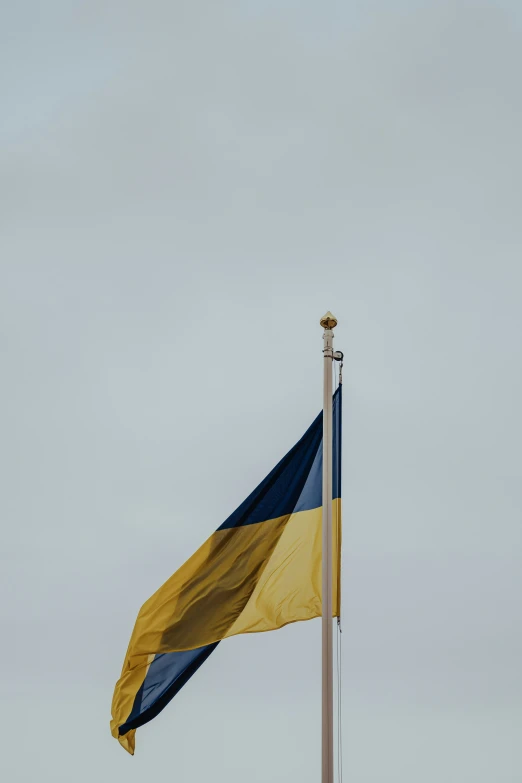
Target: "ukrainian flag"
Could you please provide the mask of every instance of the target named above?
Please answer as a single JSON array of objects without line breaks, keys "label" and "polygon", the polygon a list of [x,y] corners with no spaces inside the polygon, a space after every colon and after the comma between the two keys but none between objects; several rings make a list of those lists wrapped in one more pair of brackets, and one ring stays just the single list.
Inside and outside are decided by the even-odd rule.
[{"label": "ukrainian flag", "polygon": [[[322,412],[299,441],[251,494],[199,549],[141,608],[134,627],[121,674],[113,695],[111,732],[129,753],[134,754],[136,728],[155,718],[211,654],[222,639],[239,634],[275,630],[288,624],[321,616],[322,530],[322,440],[323,418]],[[333,617],[340,612],[341,458],[341,385],[333,397]]]}]

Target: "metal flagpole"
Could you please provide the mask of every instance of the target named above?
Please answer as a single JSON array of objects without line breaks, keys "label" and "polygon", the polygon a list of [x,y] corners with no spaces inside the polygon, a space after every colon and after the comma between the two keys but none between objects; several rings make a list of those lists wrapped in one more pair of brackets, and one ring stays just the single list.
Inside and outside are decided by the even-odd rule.
[{"label": "metal flagpole", "polygon": [[332,625],[332,474],[333,452],[332,411],[332,368],[334,356],[333,347],[333,329],[337,324],[337,319],[328,311],[319,323],[324,329],[323,339],[324,343],[323,355],[324,373],[323,421],[323,470],[322,493],[322,783],[333,783],[334,778],[333,703],[333,648]]}]

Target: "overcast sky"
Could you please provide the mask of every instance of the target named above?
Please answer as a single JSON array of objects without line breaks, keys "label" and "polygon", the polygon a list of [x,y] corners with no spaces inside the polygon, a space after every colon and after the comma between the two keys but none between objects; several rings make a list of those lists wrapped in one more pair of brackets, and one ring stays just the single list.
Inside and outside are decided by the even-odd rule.
[{"label": "overcast sky", "polygon": [[161,780],[183,783],[317,783],[320,778],[320,621],[315,620],[272,633],[228,639],[159,717],[138,731],[136,757],[126,755],[109,733],[110,704],[136,614],[143,601],[218,527],[308,427],[322,405],[321,314],[330,308],[339,319],[335,347],[346,352],[344,427],[343,737],[344,783],[515,783],[522,778],[522,527],[522,369],[522,223],[522,8],[517,1],[410,0],[181,2],[161,0],[3,2],[0,8],[0,166],[2,558],[0,615],[1,777],[8,783],[140,783]]}]

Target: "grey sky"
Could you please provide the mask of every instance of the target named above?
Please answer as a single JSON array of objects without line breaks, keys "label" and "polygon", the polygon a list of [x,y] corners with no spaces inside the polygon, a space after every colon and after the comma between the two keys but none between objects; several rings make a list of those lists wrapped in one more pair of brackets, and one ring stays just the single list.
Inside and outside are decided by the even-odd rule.
[{"label": "grey sky", "polygon": [[522,646],[521,265],[522,11],[517,2],[220,2],[8,2],[0,10],[0,135],[2,390],[1,733],[0,774],[8,783],[107,783],[143,780],[317,783],[320,751],[320,621],[226,641],[161,716],[137,733],[137,756],[129,758],[109,734],[110,700],[138,608],[247,495],[302,433],[321,407],[321,314],[329,308],[337,315],[336,346],[347,354],[344,430],[344,778],[351,783],[514,783],[522,778]]}]

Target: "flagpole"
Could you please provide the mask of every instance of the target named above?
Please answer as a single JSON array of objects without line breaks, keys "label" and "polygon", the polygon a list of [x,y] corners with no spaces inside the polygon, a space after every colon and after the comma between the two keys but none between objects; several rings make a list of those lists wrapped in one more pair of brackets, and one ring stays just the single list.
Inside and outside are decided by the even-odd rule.
[{"label": "flagpole", "polygon": [[337,319],[328,311],[319,322],[324,329],[323,338],[324,342],[323,355],[324,372],[323,399],[323,467],[322,490],[322,783],[333,783],[334,778],[333,707],[333,649],[332,626],[332,466],[333,462],[332,407],[332,365],[334,357],[333,346],[333,329],[337,324]]}]

